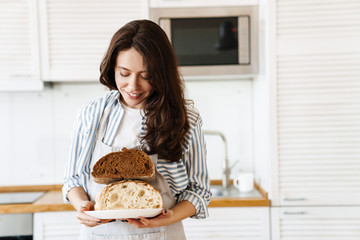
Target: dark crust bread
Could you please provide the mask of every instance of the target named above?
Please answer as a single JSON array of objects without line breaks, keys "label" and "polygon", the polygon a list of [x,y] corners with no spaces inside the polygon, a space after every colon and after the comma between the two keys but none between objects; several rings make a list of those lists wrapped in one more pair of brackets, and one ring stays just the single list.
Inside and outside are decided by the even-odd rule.
[{"label": "dark crust bread", "polygon": [[153,163],[149,156],[144,152],[138,149],[131,149],[123,148],[122,151],[113,152],[106,155],[99,159],[95,164],[92,170],[91,174],[94,179],[94,181],[100,184],[108,184],[116,181],[127,180],[135,180],[150,181],[154,178],[155,174],[155,168]]}]

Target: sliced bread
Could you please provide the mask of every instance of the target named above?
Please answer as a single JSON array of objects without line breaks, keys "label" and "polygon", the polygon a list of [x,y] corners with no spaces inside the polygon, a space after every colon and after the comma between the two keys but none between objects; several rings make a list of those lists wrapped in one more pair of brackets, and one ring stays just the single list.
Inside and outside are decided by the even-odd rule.
[{"label": "sliced bread", "polygon": [[136,180],[150,181],[154,178],[155,174],[155,168],[153,163],[149,156],[144,152],[138,149],[131,149],[123,148],[122,151],[114,152],[107,154],[97,161],[92,170],[91,174],[95,182],[102,184],[108,184],[115,181],[126,180]]},{"label": "sliced bread", "polygon": [[110,210],[133,209],[146,209],[163,208],[163,203],[162,198],[158,190],[148,183],[142,181],[132,180],[123,180],[125,181],[115,182],[108,185],[98,194],[95,200],[95,210]]}]

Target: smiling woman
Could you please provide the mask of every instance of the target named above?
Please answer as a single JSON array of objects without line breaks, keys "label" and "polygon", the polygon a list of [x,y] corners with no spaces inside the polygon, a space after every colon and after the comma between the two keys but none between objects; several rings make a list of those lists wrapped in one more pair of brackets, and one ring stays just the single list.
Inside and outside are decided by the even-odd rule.
[{"label": "smiling woman", "polygon": [[[145,20],[131,21],[115,33],[100,66],[100,82],[111,90],[115,90],[120,91],[122,99],[126,97],[134,103],[139,101],[136,97],[137,92],[128,92],[130,88],[118,89],[118,78],[115,74],[120,64],[120,77],[133,75],[132,78],[138,83],[146,80],[151,86],[151,91],[147,96],[146,101],[142,101],[143,106],[136,106],[144,109],[145,123],[147,130],[143,139],[149,147],[145,150],[149,154],[157,154],[164,158],[175,162],[179,160],[183,153],[182,146],[185,142],[185,136],[190,127],[188,117],[187,108],[192,104],[184,99],[184,83],[178,70],[178,65],[174,50],[166,34],[158,25],[151,21]],[[144,77],[144,79],[135,79],[135,76]],[[144,82],[143,86],[147,86]]]},{"label": "smiling woman", "polygon": [[[210,201],[210,184],[206,162],[206,148],[202,131],[202,119],[192,103],[184,98],[184,84],[179,72],[175,54],[165,32],[156,24],[148,20],[137,20],[127,24],[115,33],[100,66],[100,83],[108,87],[111,91],[103,97],[84,106],[77,117],[73,135],[70,158],[67,165],[63,190],[65,201],[70,202],[78,211],[77,217],[83,225],[80,239],[106,239],[110,240],[125,239],[186,239],[181,221],[186,218],[205,218],[209,215],[207,207]],[[113,219],[100,219],[87,212],[94,209],[94,200],[105,185],[96,183],[90,173],[97,161],[107,154],[124,148],[139,149],[147,153],[156,167],[155,176],[149,183],[162,194],[163,208],[161,213],[152,219],[139,216],[134,219],[128,218],[117,221]]]}]

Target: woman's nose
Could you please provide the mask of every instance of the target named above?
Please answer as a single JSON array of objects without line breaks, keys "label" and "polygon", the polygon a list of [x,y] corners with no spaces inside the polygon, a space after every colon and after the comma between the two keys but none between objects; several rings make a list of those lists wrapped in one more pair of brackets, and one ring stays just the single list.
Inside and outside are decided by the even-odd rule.
[{"label": "woman's nose", "polygon": [[128,86],[131,90],[136,90],[139,84],[139,80],[138,76],[134,74],[135,75],[131,75],[129,79]]}]

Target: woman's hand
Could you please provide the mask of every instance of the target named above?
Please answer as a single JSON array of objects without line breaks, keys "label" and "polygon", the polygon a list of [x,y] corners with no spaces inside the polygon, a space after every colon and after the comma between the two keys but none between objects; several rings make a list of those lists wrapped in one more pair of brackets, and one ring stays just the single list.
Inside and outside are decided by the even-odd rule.
[{"label": "woman's hand", "polygon": [[94,204],[90,201],[83,201],[78,211],[77,212],[77,219],[79,220],[81,224],[83,224],[88,227],[93,227],[106,223],[113,222],[116,220],[114,219],[99,219],[91,216],[85,213],[84,211],[90,211],[94,210]]},{"label": "woman's hand", "polygon": [[80,223],[86,225],[84,226],[92,227],[97,226],[101,224],[116,221],[113,219],[106,219],[106,220],[93,217],[85,213],[84,211],[90,211],[94,210],[94,203],[90,201],[89,200],[88,196],[85,191],[82,187],[73,187],[68,193],[68,198],[74,207],[77,211],[77,218],[80,222]]},{"label": "woman's hand", "polygon": [[154,218],[148,218],[140,217],[137,219],[124,219],[121,221],[127,222],[135,227],[140,228],[151,228],[169,225],[174,223],[177,222],[181,221],[186,218],[192,216],[196,214],[196,210],[193,204],[188,201],[184,200],[176,204],[171,210],[167,209],[163,209],[161,214],[158,216]]},{"label": "woman's hand", "polygon": [[169,225],[172,222],[171,219],[173,216],[173,211],[171,210],[163,209],[161,214],[154,218],[148,218],[140,217],[137,219],[122,219],[123,222],[127,222],[137,228],[151,228]]}]

